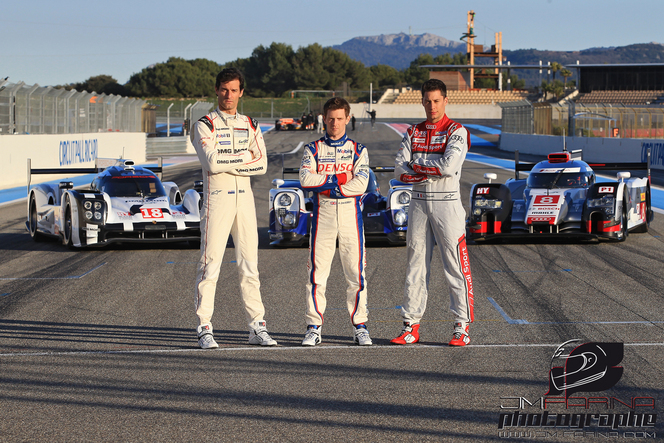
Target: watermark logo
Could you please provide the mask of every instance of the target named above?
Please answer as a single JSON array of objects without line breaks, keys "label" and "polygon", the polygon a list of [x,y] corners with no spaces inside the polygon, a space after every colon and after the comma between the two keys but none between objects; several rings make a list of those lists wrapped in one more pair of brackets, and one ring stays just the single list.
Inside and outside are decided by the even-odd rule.
[{"label": "watermark logo", "polygon": [[[570,340],[560,345],[552,355],[549,376],[549,390],[546,395],[564,395],[566,399],[575,392],[598,392],[612,388],[620,379],[623,373],[623,368],[617,365],[622,361],[624,353],[623,343],[598,343],[594,342],[577,345],[580,340]],[[562,359],[562,366],[553,366]],[[566,352],[571,346],[575,346],[571,351]]]}]

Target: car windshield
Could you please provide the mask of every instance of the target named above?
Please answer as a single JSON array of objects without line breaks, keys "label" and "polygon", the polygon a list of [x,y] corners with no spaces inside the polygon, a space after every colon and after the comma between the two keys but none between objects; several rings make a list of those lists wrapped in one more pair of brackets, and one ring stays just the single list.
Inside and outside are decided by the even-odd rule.
[{"label": "car windshield", "polygon": [[103,180],[100,187],[101,191],[106,193],[112,197],[161,197],[166,195],[165,191],[160,181],[155,177],[146,175],[142,176],[131,176],[118,176],[108,177]]},{"label": "car windshield", "polygon": [[589,186],[592,182],[592,172],[551,172],[543,173],[531,173],[527,180],[527,186],[530,188],[584,188]]}]

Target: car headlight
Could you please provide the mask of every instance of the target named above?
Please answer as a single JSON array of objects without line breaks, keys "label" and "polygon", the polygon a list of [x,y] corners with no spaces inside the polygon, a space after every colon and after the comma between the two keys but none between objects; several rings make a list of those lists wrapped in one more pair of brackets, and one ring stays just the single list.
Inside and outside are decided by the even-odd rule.
[{"label": "car headlight", "polygon": [[284,193],[280,195],[278,199],[278,204],[281,206],[290,206],[292,202],[292,199],[290,195],[286,193]]},{"label": "car headlight", "polygon": [[100,221],[101,221],[102,218],[102,214],[101,213],[96,211],[94,214],[95,220]]},{"label": "car headlight", "polygon": [[490,199],[479,198],[474,201],[474,206],[477,208],[494,209],[498,209],[502,207],[502,200]]},{"label": "car headlight", "polygon": [[87,210],[91,210],[92,208],[92,202],[90,201],[85,201],[84,204],[84,208]]},{"label": "car headlight", "polygon": [[102,208],[102,203],[98,201],[94,203],[94,208],[97,212],[98,211]]},{"label": "car headlight", "polygon": [[277,211],[277,215],[279,223],[286,229],[292,229],[296,227],[298,220],[295,212],[289,211],[285,208],[279,208]]},{"label": "car headlight", "polygon": [[86,219],[91,220],[92,220],[93,217],[93,213],[90,211],[86,211],[85,214]]},{"label": "car headlight", "polygon": [[401,192],[398,196],[397,200],[399,204],[403,205],[407,205],[409,204],[411,200],[411,196],[409,192]]},{"label": "car headlight", "polygon": [[611,206],[611,207],[614,205],[615,199],[613,195],[607,195],[600,198],[592,199],[588,199],[588,207],[604,207]]},{"label": "car headlight", "polygon": [[402,209],[400,209],[395,212],[394,217],[394,223],[399,226],[403,226],[406,225],[407,221],[407,213]]}]

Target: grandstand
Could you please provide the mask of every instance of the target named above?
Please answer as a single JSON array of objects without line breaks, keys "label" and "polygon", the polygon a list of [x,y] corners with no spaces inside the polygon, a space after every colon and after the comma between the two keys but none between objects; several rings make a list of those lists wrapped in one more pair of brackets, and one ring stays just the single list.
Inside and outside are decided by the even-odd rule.
[{"label": "grandstand", "polygon": [[629,91],[621,90],[622,91],[610,90],[597,90],[586,93],[581,93],[575,101],[581,104],[601,104],[605,103],[629,105],[641,105],[660,104],[664,103],[664,90],[646,91],[633,90]]},{"label": "grandstand", "polygon": [[[464,91],[448,90],[449,104],[483,104],[490,105],[503,102],[518,101],[525,99],[529,93],[522,91],[509,91],[487,90],[468,90]],[[420,90],[404,90],[398,94],[392,103],[397,104],[420,104],[422,100],[422,96]]]}]

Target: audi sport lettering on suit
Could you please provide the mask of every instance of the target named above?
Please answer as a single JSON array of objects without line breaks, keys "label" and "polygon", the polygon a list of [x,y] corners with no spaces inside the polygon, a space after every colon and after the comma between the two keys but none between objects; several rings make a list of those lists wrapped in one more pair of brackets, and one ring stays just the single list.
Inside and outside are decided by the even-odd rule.
[{"label": "audi sport lettering on suit", "polygon": [[460,323],[467,333],[466,325],[474,320],[473,307],[473,288],[465,236],[465,213],[460,197],[460,178],[462,165],[470,145],[468,129],[444,116],[436,123],[426,121],[413,126],[408,129],[396,158],[395,177],[403,182],[413,184],[412,198],[409,209],[407,239],[408,266],[402,314],[404,323],[418,326],[426,307],[431,260],[435,241],[440,248],[445,275],[450,291],[451,309],[455,317],[455,327]]},{"label": "audi sport lettering on suit", "polygon": [[367,293],[364,268],[366,263],[362,214],[360,206],[360,199],[367,187],[370,173],[368,152],[364,146],[351,140],[345,134],[339,140],[333,140],[326,136],[315,142],[306,145],[300,169],[299,177],[303,188],[314,191],[314,205],[310,235],[310,247],[308,263],[309,278],[307,285],[307,310],[306,319],[308,325],[322,325],[326,304],[325,291],[338,236],[340,256],[347,284],[347,308],[354,326],[367,322]]},{"label": "audi sport lettering on suit", "polygon": [[191,137],[203,169],[204,195],[201,222],[201,256],[198,266],[196,284],[196,311],[200,325],[209,325],[213,312],[216,286],[229,233],[233,236],[236,252],[236,259],[240,277],[241,294],[250,327],[257,322],[263,322],[264,308],[261,297],[257,259],[258,237],[254,200],[250,182],[250,176],[265,174],[267,166],[267,153],[261,130],[256,121],[240,114],[227,114],[218,109],[199,119],[194,125]]}]

